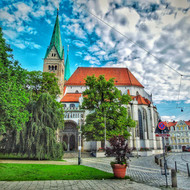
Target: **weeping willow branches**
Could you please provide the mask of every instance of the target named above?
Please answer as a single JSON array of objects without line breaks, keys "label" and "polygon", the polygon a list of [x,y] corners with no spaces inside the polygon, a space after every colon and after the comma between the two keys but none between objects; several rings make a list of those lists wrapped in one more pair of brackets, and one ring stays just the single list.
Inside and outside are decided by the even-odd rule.
[{"label": "weeping willow branches", "polygon": [[4,137],[1,143],[1,148],[2,146],[5,153],[19,153],[23,155],[27,155],[28,158],[39,159],[39,160],[44,159],[50,159],[61,158],[63,155],[63,145],[57,142],[55,133],[57,129],[63,129],[64,121],[64,117],[63,110],[61,104],[57,102],[49,94],[45,93],[40,96],[38,100],[30,103],[27,107],[27,109],[31,115],[30,120],[26,123],[26,127],[23,127],[23,130],[18,131],[14,130],[8,132]]}]

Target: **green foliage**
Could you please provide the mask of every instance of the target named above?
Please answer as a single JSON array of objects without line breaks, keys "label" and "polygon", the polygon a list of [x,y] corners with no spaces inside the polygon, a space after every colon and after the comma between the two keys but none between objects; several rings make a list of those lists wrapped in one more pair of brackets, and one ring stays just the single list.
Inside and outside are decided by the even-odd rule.
[{"label": "green foliage", "polygon": [[109,173],[93,168],[85,166],[79,165],[81,166],[71,165],[58,165],[38,164],[0,164],[0,181],[26,181],[47,180],[96,180],[107,179],[111,179],[113,178],[113,174]]},{"label": "green foliage", "polygon": [[6,153],[16,153],[26,155],[30,158],[44,159],[59,158],[63,155],[63,145],[57,142],[55,138],[55,131],[63,127],[63,110],[60,103],[55,100],[60,93],[58,84],[58,80],[55,76],[55,74],[47,73],[43,73],[40,71],[33,71],[29,72],[21,68],[17,61],[14,61],[11,48],[7,45],[3,36],[1,28],[0,29],[0,100],[0,135],[3,134],[3,138],[0,144],[0,149]]},{"label": "green foliage", "polygon": [[20,66],[17,61],[13,61],[13,55],[11,54],[12,50],[11,49],[6,43],[4,38],[3,37],[2,30],[0,27],[0,85],[0,134],[12,129],[21,129],[29,118],[29,114],[27,110],[25,108],[29,101],[29,96],[26,90],[22,87],[25,85],[26,81],[26,71],[20,67]]},{"label": "green foliage", "polygon": [[31,99],[37,100],[42,93],[48,93],[55,98],[60,94],[60,90],[58,84],[58,78],[56,78],[54,73],[50,73],[38,71],[29,71],[31,72],[27,72],[27,82],[25,86],[25,87],[30,94]]},{"label": "green foliage", "polygon": [[83,135],[85,136],[87,140],[104,140],[105,121],[106,123],[106,138],[109,139],[114,136],[123,135],[126,139],[130,135],[128,131],[130,127],[135,127],[135,122],[127,114],[126,105],[131,101],[131,97],[128,95],[122,95],[120,91],[114,86],[114,79],[112,78],[106,81],[104,75],[100,75],[97,79],[94,75],[86,77],[86,86],[88,87],[83,93],[84,98],[82,106],[83,109],[88,109],[95,112],[88,114],[86,120],[86,124],[82,126]]},{"label": "green foliage", "polygon": [[5,134],[3,139],[1,142],[1,148],[4,153],[19,153],[23,155],[26,154],[30,158],[35,158],[40,160],[43,159],[50,159],[61,158],[63,155],[63,144],[57,142],[55,135],[56,131],[63,128],[64,124],[64,117],[62,105],[54,99],[48,94],[45,93],[40,96],[38,100],[28,104],[27,109],[32,116],[31,116],[29,120],[26,124],[26,126],[23,130],[19,131],[13,130],[10,131]]}]

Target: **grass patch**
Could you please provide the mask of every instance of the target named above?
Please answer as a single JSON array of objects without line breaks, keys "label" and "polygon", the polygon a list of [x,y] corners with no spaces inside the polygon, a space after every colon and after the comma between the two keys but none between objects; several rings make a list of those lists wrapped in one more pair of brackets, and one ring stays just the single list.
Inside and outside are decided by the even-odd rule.
[{"label": "grass patch", "polygon": [[[59,165],[37,164],[0,164],[0,181],[25,181],[46,180],[93,180],[110,179],[114,179],[113,174],[109,173],[93,168],[85,166],[79,165],[81,166],[75,165]],[[130,177],[126,177],[127,180]]]}]

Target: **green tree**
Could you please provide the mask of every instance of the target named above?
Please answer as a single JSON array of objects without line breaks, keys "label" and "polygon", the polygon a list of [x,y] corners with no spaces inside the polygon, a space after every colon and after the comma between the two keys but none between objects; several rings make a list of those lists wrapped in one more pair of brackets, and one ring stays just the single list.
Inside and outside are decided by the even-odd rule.
[{"label": "green tree", "polygon": [[109,139],[114,136],[122,135],[127,139],[130,134],[128,128],[135,127],[135,123],[127,113],[126,105],[131,101],[131,97],[128,95],[122,95],[120,91],[114,86],[114,78],[110,78],[107,82],[104,75],[100,75],[97,79],[93,74],[93,76],[89,76],[85,79],[87,88],[83,93],[83,101],[82,108],[92,111],[86,118],[86,124],[82,128],[83,134],[87,140],[104,140],[105,121],[106,119],[106,126],[107,130],[106,134],[106,138]]},{"label": "green tree", "polygon": [[60,94],[60,90],[58,84],[58,78],[56,78],[54,73],[50,73],[38,71],[29,71],[31,72],[27,72],[27,82],[25,86],[25,87],[29,93],[31,99],[37,100],[42,93],[48,93],[55,98]]},{"label": "green tree", "polygon": [[2,29],[0,27],[0,134],[12,129],[21,129],[29,118],[29,114],[27,110],[25,108],[29,101],[29,97],[26,91],[23,87],[25,85],[26,81],[26,71],[20,67],[20,66],[17,61],[14,61],[11,48],[6,43],[4,38],[3,37]]},{"label": "green tree", "polygon": [[63,129],[64,123],[64,117],[62,105],[58,102],[50,95],[46,93],[40,95],[38,100],[30,103],[27,107],[28,111],[32,115],[29,120],[26,124],[26,127],[19,131],[13,130],[10,131],[5,134],[3,139],[1,142],[1,147],[3,147],[3,153],[19,153],[23,155],[27,155],[29,159],[30,158],[39,159],[39,160],[44,159],[50,159],[61,158],[63,155],[63,144],[57,142],[55,134],[58,129]]}]

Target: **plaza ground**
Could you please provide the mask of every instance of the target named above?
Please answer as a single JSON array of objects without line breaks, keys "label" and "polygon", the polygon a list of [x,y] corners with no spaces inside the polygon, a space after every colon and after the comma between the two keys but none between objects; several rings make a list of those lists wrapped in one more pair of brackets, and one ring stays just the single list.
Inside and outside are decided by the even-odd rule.
[{"label": "plaza ground", "polygon": [[[165,176],[161,176],[160,167],[154,163],[154,156],[149,156],[151,157],[131,158],[130,166],[127,169],[126,175],[130,176],[135,181],[125,180],[60,180],[42,181],[10,182],[0,181],[0,189],[9,190],[13,189],[14,190],[33,190],[37,189],[38,190],[42,189],[51,190],[56,189],[54,190],[63,189],[69,190],[82,189],[92,189],[96,190],[97,189],[101,190],[106,189],[104,190],[124,189],[139,189],[137,190],[165,189]],[[185,163],[189,162],[190,165],[190,153],[182,154],[178,153],[176,154],[172,154],[167,158],[169,167],[174,167],[174,161],[177,161],[178,167],[180,170],[177,174],[178,185],[178,189],[189,189],[190,185],[190,177],[188,177],[185,168]],[[110,162],[114,158],[82,158],[82,165],[93,167],[108,172],[113,172],[110,166]],[[48,162],[51,164],[58,164],[62,165],[69,164],[77,164],[77,158],[73,159],[66,159],[67,162],[51,161],[23,161],[30,163],[32,162],[37,163],[41,162],[43,164]],[[168,182],[171,186],[171,179],[168,175]],[[6,162],[5,160],[1,160],[0,162]],[[14,161],[7,160],[9,163]],[[16,163],[21,162],[17,160]]]}]

